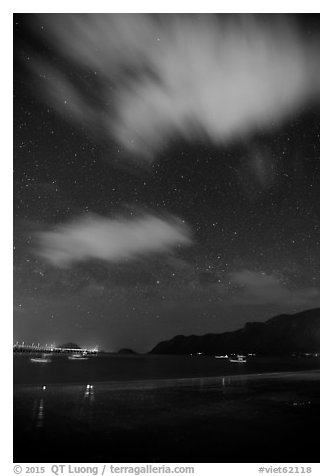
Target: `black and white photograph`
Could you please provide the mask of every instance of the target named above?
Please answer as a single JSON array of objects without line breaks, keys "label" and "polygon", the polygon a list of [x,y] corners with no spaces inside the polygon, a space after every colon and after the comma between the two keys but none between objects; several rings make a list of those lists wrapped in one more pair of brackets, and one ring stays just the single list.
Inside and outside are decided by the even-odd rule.
[{"label": "black and white photograph", "polygon": [[320,459],[320,13],[235,13],[135,13],[129,13],[13,13],[13,463],[129,463],[144,464],[236,463],[287,464],[306,474]]}]

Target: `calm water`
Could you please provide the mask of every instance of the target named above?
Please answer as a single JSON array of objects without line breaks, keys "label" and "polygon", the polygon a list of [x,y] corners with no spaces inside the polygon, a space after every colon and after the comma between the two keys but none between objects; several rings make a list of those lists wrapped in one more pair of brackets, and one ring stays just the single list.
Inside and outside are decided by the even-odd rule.
[{"label": "calm water", "polygon": [[63,356],[54,356],[50,363],[30,363],[30,356],[24,354],[20,355],[14,354],[14,384],[76,383],[154,379],[209,377],[224,375],[271,372],[293,371],[319,368],[319,359],[310,357],[302,358],[291,358],[257,357],[249,358],[246,364],[231,363],[225,360],[206,356],[195,357],[185,356],[125,355],[107,355],[92,357],[87,360],[77,361],[69,360]]},{"label": "calm water", "polygon": [[[137,462],[289,462],[319,462],[319,372],[299,372],[303,370],[318,369],[320,360],[313,358],[254,358],[246,364],[235,364],[211,357],[167,356],[142,355],[128,356],[104,355],[81,361],[72,361],[63,356],[55,356],[50,364],[31,363],[28,355],[14,355],[14,411],[14,462]],[[249,377],[240,374],[262,374]]]}]

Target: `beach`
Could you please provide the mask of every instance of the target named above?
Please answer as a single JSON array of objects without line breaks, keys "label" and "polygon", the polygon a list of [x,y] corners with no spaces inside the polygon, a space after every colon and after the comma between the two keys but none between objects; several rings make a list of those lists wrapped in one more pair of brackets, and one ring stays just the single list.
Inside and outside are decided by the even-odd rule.
[{"label": "beach", "polygon": [[66,384],[14,384],[14,462],[184,462],[319,462],[319,370],[303,370],[299,371],[261,373],[192,378],[137,380]]}]

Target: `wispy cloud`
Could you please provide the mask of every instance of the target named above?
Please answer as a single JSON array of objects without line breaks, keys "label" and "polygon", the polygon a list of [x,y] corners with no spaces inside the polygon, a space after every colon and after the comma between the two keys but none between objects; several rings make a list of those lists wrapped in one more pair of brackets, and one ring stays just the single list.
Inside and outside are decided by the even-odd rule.
[{"label": "wispy cloud", "polygon": [[[195,140],[201,135],[218,144],[249,134],[260,128],[270,127],[289,116],[317,93],[319,88],[318,43],[311,38],[303,36],[289,15],[217,15],[87,14],[45,14],[35,18],[44,26],[43,38],[49,39],[60,56],[69,61],[65,69],[50,67],[45,60],[35,63],[34,70],[42,79],[47,98],[66,117],[83,124],[92,131],[103,130],[104,136],[115,139],[126,149],[150,160],[177,135],[188,140]],[[74,80],[69,66],[86,72],[86,79]]]},{"label": "wispy cloud", "polygon": [[278,304],[282,306],[290,305],[299,306],[314,306],[319,304],[319,292],[318,288],[304,288],[292,290],[282,283],[278,277],[271,274],[263,273],[245,269],[230,273],[231,282],[238,287],[237,300],[241,303],[251,304],[255,305]]},{"label": "wispy cloud", "polygon": [[37,254],[54,266],[63,267],[68,267],[78,262],[82,262],[93,259],[117,263],[151,255],[151,254],[168,253],[180,245],[188,245],[192,242],[189,228],[179,219],[173,216],[158,217],[152,214],[147,214],[131,219],[119,217],[113,219],[96,215],[91,214],[71,220],[50,231],[43,231],[36,234],[38,245]]}]

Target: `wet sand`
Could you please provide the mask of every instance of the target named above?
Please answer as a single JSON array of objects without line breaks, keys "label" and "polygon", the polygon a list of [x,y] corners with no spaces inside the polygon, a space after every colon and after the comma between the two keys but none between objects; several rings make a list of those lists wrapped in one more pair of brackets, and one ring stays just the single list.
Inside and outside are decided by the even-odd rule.
[{"label": "wet sand", "polygon": [[257,462],[319,462],[319,371],[301,371],[184,379],[167,379],[150,381],[108,382],[69,385],[52,384],[43,389],[41,385],[14,385],[14,462]]}]

